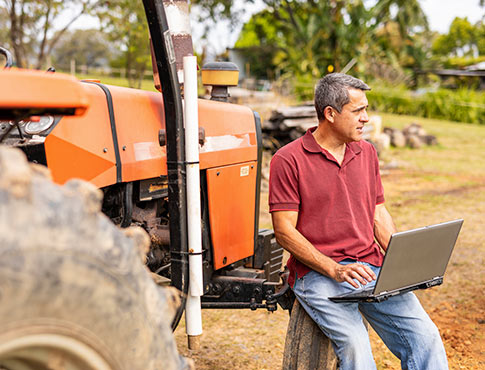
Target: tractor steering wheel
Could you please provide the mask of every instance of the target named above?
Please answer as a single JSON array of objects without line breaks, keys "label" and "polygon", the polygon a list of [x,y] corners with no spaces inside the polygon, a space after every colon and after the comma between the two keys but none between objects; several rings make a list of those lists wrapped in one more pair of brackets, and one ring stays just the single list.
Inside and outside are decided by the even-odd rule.
[{"label": "tractor steering wheel", "polygon": [[4,68],[8,68],[12,67],[13,63],[13,61],[12,54],[6,49],[2,47],[0,47],[0,54],[2,54],[5,56],[6,60],[6,62]]}]

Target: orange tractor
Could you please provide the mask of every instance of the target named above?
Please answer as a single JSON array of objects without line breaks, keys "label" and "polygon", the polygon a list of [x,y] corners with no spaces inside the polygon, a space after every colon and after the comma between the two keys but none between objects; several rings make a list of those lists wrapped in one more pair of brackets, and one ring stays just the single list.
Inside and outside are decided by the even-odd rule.
[{"label": "orange tractor", "polygon": [[200,192],[201,251],[195,252],[188,246],[186,180],[187,167],[193,163],[186,160],[183,115],[183,98],[177,65],[180,61],[180,53],[171,34],[161,1],[144,1],[152,43],[152,53],[156,84],[161,84],[161,93],[105,85],[95,81],[78,81],[68,76],[47,72],[10,69],[12,61],[7,50],[1,49],[7,60],[6,68],[0,72],[0,140],[3,144],[21,149],[30,161],[48,167],[55,183],[63,184],[74,177],[88,181],[103,191],[102,210],[115,224],[125,228],[133,224],[142,227],[150,236],[151,244],[145,260],[148,268],[182,292],[182,303],[173,321],[173,328],[177,325],[184,309],[189,287],[189,255],[201,255],[203,274],[201,308],[240,308],[277,310],[277,303],[288,309],[292,303],[287,286],[280,276],[283,250],[276,244],[272,230],[258,229],[262,154],[261,122],[258,114],[246,107],[227,103],[227,86],[237,84],[233,65],[226,63],[213,63],[202,70],[204,82],[212,86],[212,100],[198,99]]},{"label": "orange tractor", "polygon": [[[196,76],[190,33],[175,34],[169,25],[187,24],[187,20],[167,19],[166,14],[189,14],[187,1],[143,0],[150,31],[155,85],[162,94],[106,85],[96,81],[81,81],[58,73],[13,69],[11,53],[0,47],[7,63],[0,73],[0,188],[0,369],[180,369],[190,367],[187,361],[178,357],[171,333],[185,310],[190,347],[196,348],[201,331],[200,308],[240,308],[276,310],[278,305],[292,311],[287,337],[283,369],[335,369],[336,360],[329,341],[296,302],[281,271],[283,251],[276,242],[272,230],[258,230],[262,155],[262,135],[259,115],[248,108],[228,103],[228,86],[237,85],[237,71],[231,63],[211,63],[202,68],[202,83],[212,86],[212,100],[197,99]],[[158,290],[152,279],[161,285],[171,285],[177,289],[175,296],[166,289]],[[138,250],[151,273],[141,264]],[[46,176],[63,186],[54,186]],[[18,153],[21,149],[31,165]]]}]

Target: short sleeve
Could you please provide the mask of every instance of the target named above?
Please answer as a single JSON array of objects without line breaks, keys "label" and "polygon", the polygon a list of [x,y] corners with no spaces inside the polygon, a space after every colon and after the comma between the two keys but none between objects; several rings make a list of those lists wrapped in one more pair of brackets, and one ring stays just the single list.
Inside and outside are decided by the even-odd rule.
[{"label": "short sleeve", "polygon": [[299,211],[300,199],[298,187],[298,172],[296,166],[287,159],[277,153],[273,158],[270,164],[269,193],[269,212],[286,210],[290,211]]},{"label": "short sleeve", "polygon": [[373,148],[375,167],[375,174],[376,180],[375,178],[376,188],[376,205],[381,204],[385,202],[383,185],[382,184],[380,173],[378,156],[377,155],[377,151],[376,153],[375,148],[371,147]]}]

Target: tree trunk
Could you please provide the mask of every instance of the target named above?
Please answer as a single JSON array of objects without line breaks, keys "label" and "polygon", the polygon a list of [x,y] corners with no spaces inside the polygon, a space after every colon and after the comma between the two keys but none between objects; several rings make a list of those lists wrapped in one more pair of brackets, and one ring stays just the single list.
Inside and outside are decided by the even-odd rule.
[{"label": "tree trunk", "polygon": [[9,11],[10,23],[10,29],[9,34],[11,42],[11,46],[14,52],[16,65],[20,68],[25,68],[25,52],[22,41],[23,35],[23,21],[24,17],[23,8],[23,3],[20,4],[21,10],[20,16],[18,16],[16,12],[17,4],[17,0],[12,0],[11,7],[8,11]]}]

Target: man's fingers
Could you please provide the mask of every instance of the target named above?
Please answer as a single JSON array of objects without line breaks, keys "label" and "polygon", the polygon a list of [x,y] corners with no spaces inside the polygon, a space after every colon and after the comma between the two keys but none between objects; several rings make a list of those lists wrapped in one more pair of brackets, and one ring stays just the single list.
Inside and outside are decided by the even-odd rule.
[{"label": "man's fingers", "polygon": [[365,285],[369,282],[376,279],[375,273],[367,266],[360,264],[355,263],[347,265],[340,267],[338,275],[341,277],[336,280],[345,281],[351,284],[354,288],[359,288],[359,284],[355,281],[357,280],[360,284]]},{"label": "man's fingers", "polygon": [[348,265],[349,268],[364,278],[368,282],[372,282],[370,281],[375,280],[375,275],[373,271],[367,266],[359,264],[351,264],[353,265]]},{"label": "man's fingers", "polygon": [[376,280],[377,276],[376,275],[370,267],[363,265],[365,266],[363,266],[368,273],[372,279],[372,280]]},{"label": "man's fingers", "polygon": [[351,273],[352,277],[357,280],[363,285],[365,285],[369,282],[362,276],[362,271],[356,270],[352,270]]},{"label": "man's fingers", "polygon": [[358,289],[359,287],[359,285],[354,281],[356,280],[352,279],[348,274],[345,278],[346,283],[347,282],[355,288]]},{"label": "man's fingers", "polygon": [[358,273],[362,276],[369,282],[370,282],[373,280],[375,280],[375,274],[368,266],[362,265],[358,267]]}]

